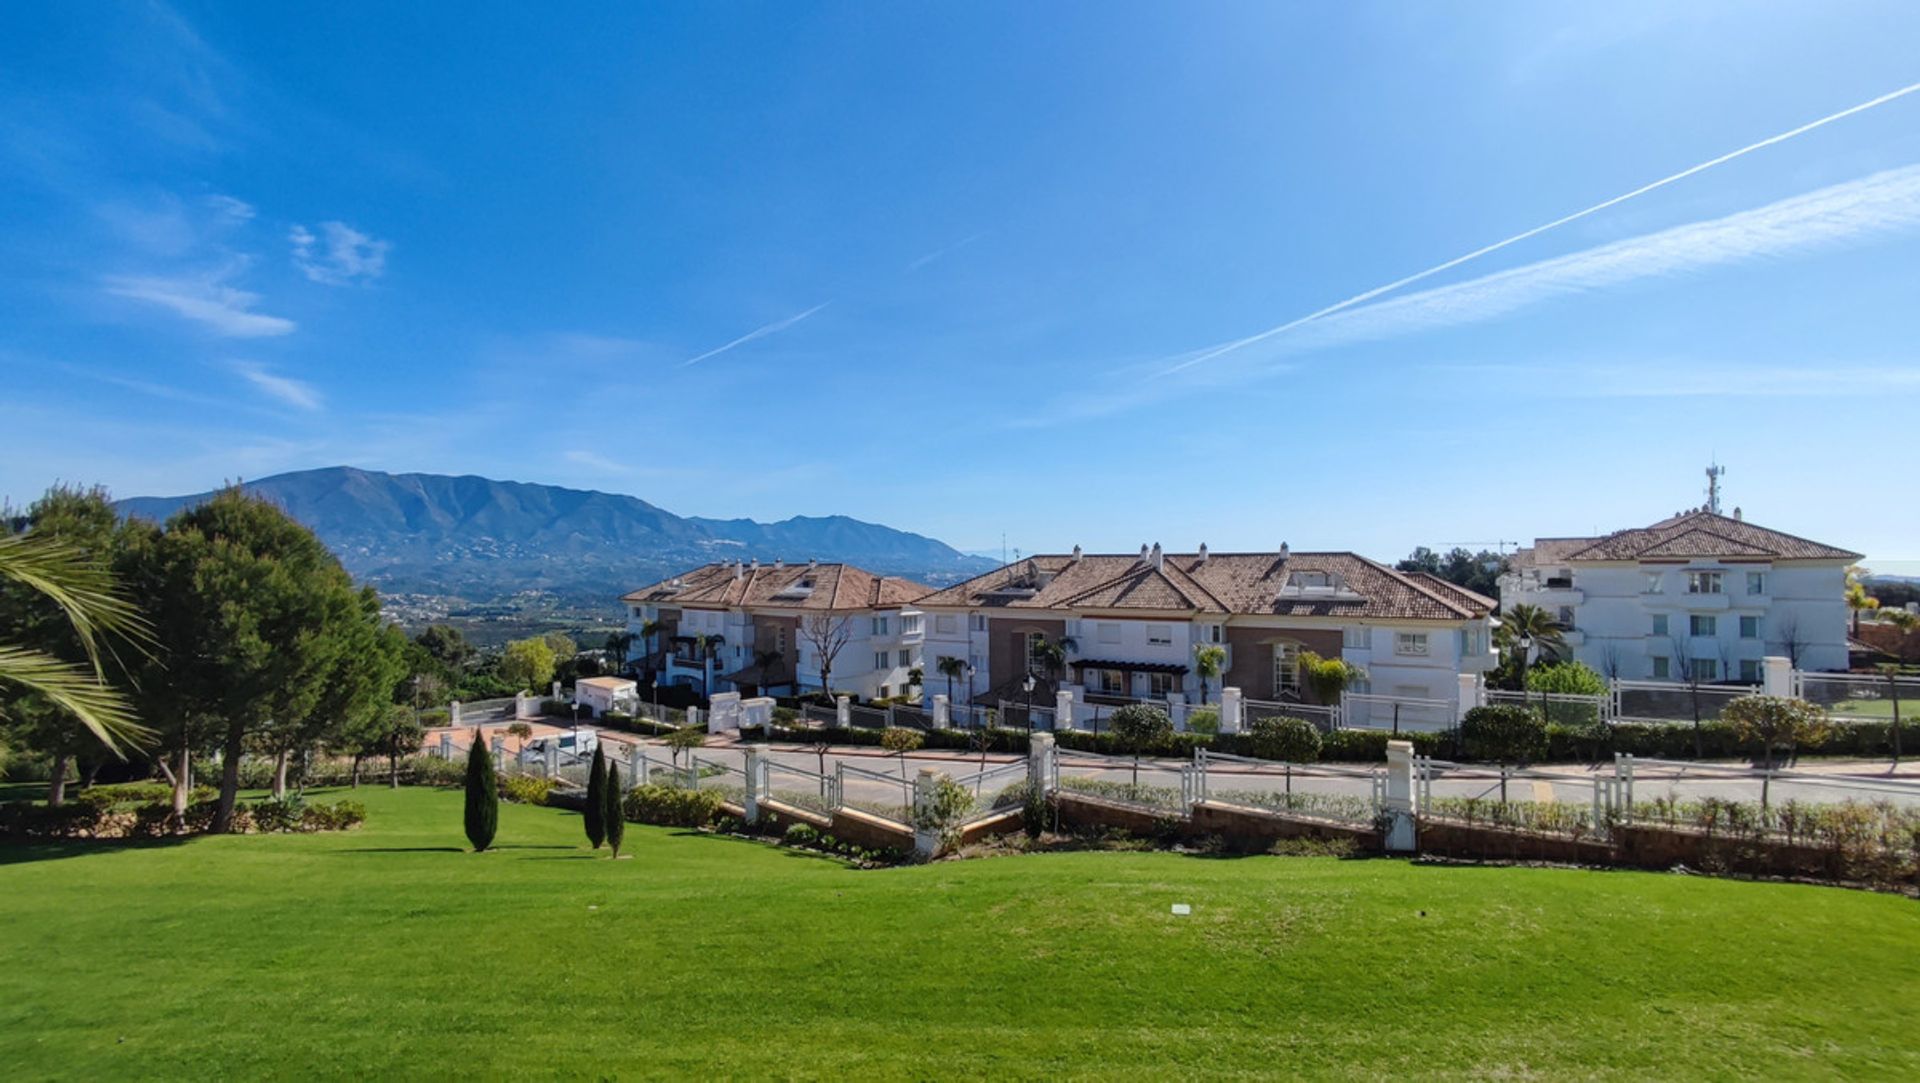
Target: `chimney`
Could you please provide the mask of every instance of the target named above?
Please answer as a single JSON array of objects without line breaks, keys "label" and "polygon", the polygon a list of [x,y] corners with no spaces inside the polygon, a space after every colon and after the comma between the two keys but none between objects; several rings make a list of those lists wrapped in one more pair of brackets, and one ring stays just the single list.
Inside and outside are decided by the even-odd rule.
[{"label": "chimney", "polygon": [[1140,560],[1144,562],[1149,559],[1149,545],[1146,543],[1142,543],[1140,550]]},{"label": "chimney", "polygon": [[745,568],[744,562],[736,561],[733,565],[733,578],[737,581],[744,578]]},{"label": "chimney", "polygon": [[1071,554],[1071,561],[1075,563],[1079,562],[1083,556],[1083,551],[1081,546],[1077,544],[1073,547]]},{"label": "chimney", "polygon": [[1208,546],[1203,542],[1198,545],[1196,564],[1204,564],[1208,559]]},{"label": "chimney", "polygon": [[808,564],[809,569],[817,568],[818,563],[817,558],[810,558]]},{"label": "chimney", "polygon": [[1284,540],[1279,549],[1279,556],[1280,560],[1284,561],[1288,559],[1290,555],[1290,547]]},{"label": "chimney", "polygon": [[1740,506],[1736,506],[1733,510],[1733,519],[1736,521],[1743,521],[1743,512]]},{"label": "chimney", "polygon": [[776,570],[782,569],[784,566],[784,561],[777,557],[771,566]]},{"label": "chimney", "polygon": [[1148,560],[1157,571],[1163,567],[1163,554],[1161,544],[1156,542],[1152,545]]}]

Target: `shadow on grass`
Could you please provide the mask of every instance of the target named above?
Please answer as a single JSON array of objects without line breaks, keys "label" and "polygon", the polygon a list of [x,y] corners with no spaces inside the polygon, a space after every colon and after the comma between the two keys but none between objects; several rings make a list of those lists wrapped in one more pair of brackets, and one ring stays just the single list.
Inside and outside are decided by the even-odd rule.
[{"label": "shadow on grass", "polygon": [[86,839],[8,840],[0,841],[0,866],[61,859],[135,850],[170,849],[192,841],[198,836],[163,836],[154,838],[130,839]]}]

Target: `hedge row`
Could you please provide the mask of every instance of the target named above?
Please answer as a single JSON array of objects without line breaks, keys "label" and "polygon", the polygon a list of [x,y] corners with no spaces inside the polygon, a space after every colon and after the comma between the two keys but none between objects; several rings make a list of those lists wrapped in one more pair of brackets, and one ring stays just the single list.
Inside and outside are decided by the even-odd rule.
[{"label": "hedge row", "polygon": [[[1671,759],[1696,759],[1694,727],[1689,723],[1618,723],[1604,729],[1548,724],[1543,762],[1591,762],[1610,758],[1616,753]],[[1867,758],[1891,756],[1891,722],[1836,725],[1826,743],[1816,750],[1819,754]],[[1322,734],[1320,760],[1335,762],[1384,762],[1391,733],[1383,730],[1342,729]],[[1213,735],[1176,732],[1139,750],[1144,756],[1190,758],[1197,747],[1234,755],[1252,756],[1256,753],[1247,733]],[[808,743],[823,740],[837,745],[880,746],[884,730],[834,727],[802,728],[773,726],[768,740]],[[1741,743],[1730,724],[1714,720],[1700,724],[1698,758],[1736,759],[1753,754],[1751,745]],[[1076,731],[1055,732],[1058,748],[1112,755],[1130,755],[1135,751],[1113,734]],[[1455,731],[1404,733],[1418,755],[1458,760],[1467,758]],[[980,749],[973,730],[934,730],[925,732],[924,748],[972,751]],[[1028,748],[1028,733],[1021,729],[986,730],[987,751],[1024,756]],[[1901,723],[1902,754],[1920,756],[1920,721]]]}]

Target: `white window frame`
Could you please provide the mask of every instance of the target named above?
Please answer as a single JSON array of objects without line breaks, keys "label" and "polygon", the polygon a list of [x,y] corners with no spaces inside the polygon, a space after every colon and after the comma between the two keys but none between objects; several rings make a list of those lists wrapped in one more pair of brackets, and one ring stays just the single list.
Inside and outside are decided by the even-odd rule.
[{"label": "white window frame", "polygon": [[1120,644],[1122,640],[1122,630],[1120,624],[1116,622],[1097,622],[1095,628],[1095,638],[1097,643],[1104,644]]},{"label": "white window frame", "polygon": [[875,653],[875,670],[882,672],[890,671],[892,667],[890,663],[891,657],[891,652],[885,651],[881,651]]},{"label": "white window frame", "polygon": [[1300,680],[1299,661],[1300,643],[1284,639],[1273,644],[1273,685],[1275,694],[1287,691],[1299,691],[1301,686]]},{"label": "white window frame", "polygon": [[1371,630],[1363,626],[1349,626],[1342,629],[1342,648],[1349,649],[1364,650],[1370,648]]},{"label": "white window frame", "polygon": [[1428,633],[1403,631],[1395,633],[1395,656],[1412,657],[1428,657],[1430,653],[1430,643]]},{"label": "white window frame", "polygon": [[1097,694],[1114,695],[1127,695],[1127,680],[1125,672],[1121,670],[1103,668],[1092,670],[1089,690]]},{"label": "white window frame", "polygon": [[958,623],[954,614],[936,614],[934,624],[935,633],[939,635],[952,635],[958,633]]},{"label": "white window frame", "polygon": [[1762,664],[1760,660],[1750,659],[1744,659],[1739,662],[1740,681],[1747,683],[1758,683],[1762,681]]},{"label": "white window frame", "polygon": [[1694,658],[1691,662],[1691,668],[1693,679],[1697,681],[1711,682],[1718,680],[1718,658]]},{"label": "white window frame", "polygon": [[1171,624],[1147,624],[1145,630],[1147,646],[1170,646],[1172,642]]},{"label": "white window frame", "polygon": [[1712,614],[1690,614],[1688,622],[1689,636],[1695,638],[1717,638],[1717,617]]},{"label": "white window frame", "polygon": [[917,614],[901,614],[901,635],[917,635],[921,629],[921,616]]},{"label": "white window frame", "polygon": [[1179,690],[1180,678],[1175,674],[1150,671],[1146,674],[1147,680],[1147,691],[1149,696],[1155,698],[1163,698]]},{"label": "white window frame", "polygon": [[1718,595],[1724,592],[1723,572],[1711,570],[1691,570],[1687,572],[1688,593],[1694,595]]},{"label": "white window frame", "polygon": [[1202,624],[1200,632],[1200,641],[1205,644],[1220,645],[1224,644],[1224,628],[1222,624]]},{"label": "white window frame", "polygon": [[1668,614],[1652,614],[1652,636],[1665,636],[1670,635],[1670,619]]},{"label": "white window frame", "polygon": [[1661,655],[1655,655],[1650,658],[1651,667],[1650,672],[1652,679],[1661,680],[1671,679],[1671,663],[1668,657]]},{"label": "white window frame", "polygon": [[875,637],[884,637],[888,635],[889,623],[889,618],[885,616],[873,616],[871,620],[871,635]]},{"label": "white window frame", "polygon": [[1648,572],[1646,576],[1646,588],[1645,593],[1654,594],[1664,593],[1664,572]]},{"label": "white window frame", "polygon": [[[1739,638],[1743,639],[1756,640],[1762,638],[1761,617],[1752,615],[1740,615],[1739,620]],[[1747,629],[1752,628],[1751,635]]]},{"label": "white window frame", "polygon": [[907,668],[910,666],[911,652],[909,648],[902,648],[897,651],[897,666],[900,668]]},{"label": "white window frame", "polygon": [[1764,595],[1766,591],[1766,584],[1767,572],[1746,572],[1746,594],[1751,595]]}]

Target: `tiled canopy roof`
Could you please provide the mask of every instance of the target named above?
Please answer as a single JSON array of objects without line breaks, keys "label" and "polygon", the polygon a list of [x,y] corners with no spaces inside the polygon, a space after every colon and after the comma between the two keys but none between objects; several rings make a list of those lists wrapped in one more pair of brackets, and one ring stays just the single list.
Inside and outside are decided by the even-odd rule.
[{"label": "tiled canopy roof", "polygon": [[[719,607],[747,606],[804,611],[835,611],[898,608],[926,595],[932,588],[903,578],[876,575],[853,565],[834,563],[774,565],[728,563],[712,563],[622,595],[622,602]],[[803,580],[812,580],[811,591],[796,590]]]},{"label": "tiled canopy roof", "polygon": [[[1581,560],[1687,559],[1697,557],[1763,559],[1858,560],[1862,555],[1699,509],[1664,520],[1649,527],[1619,531],[1602,537],[1582,539],[1541,539],[1535,546],[1535,563]],[[1555,544],[1549,556],[1548,543]]]},{"label": "tiled canopy roof", "polygon": [[[1487,615],[1496,604],[1492,600],[1421,577],[1410,576],[1348,552],[1261,553],[1168,554],[1157,568],[1150,559],[1130,555],[1034,556],[918,599],[921,606],[998,607],[1023,610],[1184,612],[1196,614],[1329,615],[1370,618],[1456,620]],[[1281,595],[1293,574],[1302,572],[1325,572],[1343,587],[1338,592]]]}]

